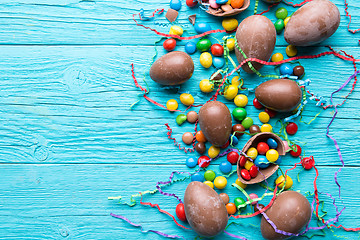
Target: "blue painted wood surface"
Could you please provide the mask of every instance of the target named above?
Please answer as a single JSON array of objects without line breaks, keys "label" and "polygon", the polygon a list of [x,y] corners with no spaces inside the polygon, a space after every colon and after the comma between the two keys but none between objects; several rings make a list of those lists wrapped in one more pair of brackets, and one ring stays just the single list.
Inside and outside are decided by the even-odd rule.
[{"label": "blue painted wood surface", "polygon": [[[140,191],[154,190],[157,181],[165,181],[173,170],[190,171],[185,165],[185,159],[196,154],[186,154],[178,150],[167,137],[164,123],[169,123],[177,139],[181,139],[182,132],[193,130],[193,125],[185,124],[180,127],[175,124],[176,115],[154,106],[143,99],[130,111],[129,106],[135,102],[140,91],[135,87],[131,77],[130,63],[134,63],[136,76],[140,81],[145,76],[151,90],[149,97],[163,104],[170,98],[179,98],[179,94],[165,89],[149,80],[148,72],[151,59],[155,52],[154,42],[160,38],[152,32],[136,26],[131,17],[143,7],[147,15],[157,8],[168,8],[169,0],[144,0],[131,2],[110,0],[58,0],[0,0],[0,87],[1,117],[2,121],[0,147],[0,239],[162,239],[158,235],[151,233],[146,234],[124,222],[109,216],[110,212],[123,215],[136,223],[142,224],[145,230],[152,229],[183,236],[187,239],[197,236],[194,232],[180,229],[166,216],[149,207],[136,206],[132,208],[107,200],[108,196],[123,196],[123,200],[129,201],[129,196]],[[358,114],[360,102],[359,91],[357,86],[346,104],[339,108],[339,113],[330,131],[339,143],[346,165],[339,175],[339,181],[342,187],[342,201],[347,207],[340,219],[340,223],[347,227],[359,227],[360,163],[358,155],[360,120]],[[341,165],[332,141],[325,136],[325,129],[334,113],[333,108],[322,112],[311,125],[299,124],[300,131],[291,139],[306,143],[303,148],[307,155],[314,155],[320,174],[318,181],[319,190],[337,196],[339,190],[334,182],[334,174]],[[309,88],[327,99],[353,72],[352,64],[331,56],[301,61],[312,83]],[[317,46],[299,49],[299,54],[316,54],[327,50],[326,45],[331,45],[337,50],[344,50],[360,59],[358,42],[360,34],[351,34],[346,29],[349,19],[345,16],[343,0],[334,0],[341,13],[340,27],[334,36]],[[209,76],[213,70],[205,70],[199,65],[197,52],[193,57],[196,69],[192,79],[181,86],[181,91],[190,91],[195,97],[196,103],[204,103],[210,95],[199,94],[198,83]],[[221,20],[210,16],[196,8],[188,9],[184,3],[177,22],[192,35],[194,31],[186,16],[196,13],[199,21],[208,21],[214,29],[221,28]],[[251,239],[261,239],[259,228],[260,218],[236,221],[240,224],[229,228],[230,232]],[[158,204],[173,215],[177,200],[157,194],[146,196],[144,200]],[[294,190],[313,191],[314,171],[304,172],[300,173],[301,182],[294,181]],[[351,28],[360,28],[360,5],[357,0],[347,0],[352,18]],[[352,239],[358,238],[358,234],[333,229],[325,231],[327,239],[347,238]],[[156,23],[147,20],[146,25],[167,33],[170,26],[162,14]],[[304,120],[310,120],[320,109],[312,102],[307,105],[304,112]],[[173,185],[165,190],[182,196],[188,182]],[[263,80],[257,77],[244,74],[246,87],[254,87]],[[322,195],[329,218],[336,216],[331,199]],[[282,34],[277,37],[276,51],[285,54],[286,43]],[[351,88],[350,85],[335,96],[335,102],[340,103]],[[250,103],[247,108],[250,116],[259,124],[256,117],[259,112]],[[290,168],[297,160],[286,156],[283,161],[283,169]],[[253,13],[254,0],[248,10],[236,17],[239,21]],[[224,191],[232,198],[239,196],[239,192],[228,185]],[[247,191],[262,194],[263,190],[257,186],[248,186]],[[264,67],[261,73],[274,73],[273,67]],[[274,7],[266,16],[275,22]],[[267,5],[260,2],[258,11],[267,10]],[[300,168],[288,174],[295,180]],[[219,97],[231,109],[235,108],[231,102]],[[177,49],[184,50],[184,41],[179,41]],[[161,56],[165,53],[160,44],[156,48]],[[240,146],[247,142],[248,136],[240,139]],[[218,171],[217,161],[210,168]],[[226,234],[215,239],[230,239]],[[228,182],[234,182],[237,176],[232,176]],[[293,8],[280,3],[292,12]],[[214,34],[219,40],[223,34]],[[337,204],[343,206],[338,197]],[[316,235],[315,239],[325,239]]]}]

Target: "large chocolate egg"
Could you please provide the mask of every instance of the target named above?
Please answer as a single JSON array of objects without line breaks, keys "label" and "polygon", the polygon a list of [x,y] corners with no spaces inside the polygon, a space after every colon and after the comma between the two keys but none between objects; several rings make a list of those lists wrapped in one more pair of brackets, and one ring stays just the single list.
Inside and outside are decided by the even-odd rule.
[{"label": "large chocolate egg", "polygon": [[[296,234],[300,232],[303,227],[309,222],[311,215],[311,207],[309,201],[301,194],[297,192],[293,191],[286,191],[277,196],[272,206],[265,212],[271,221],[275,224],[277,229],[287,232]],[[262,235],[265,239],[272,240],[278,240],[287,238],[291,237],[278,233],[276,233],[274,229],[263,216],[261,222],[261,231]]]},{"label": "large chocolate egg", "polygon": [[232,120],[230,112],[226,105],[224,103],[217,101],[211,101],[206,103],[200,108],[198,116],[199,124],[202,131],[206,138],[211,144],[219,147],[224,145],[228,140],[230,136],[232,128]]},{"label": "large chocolate egg", "polygon": [[258,86],[255,91],[255,95],[259,102],[266,107],[273,110],[280,112],[288,112],[296,109],[301,102],[302,96],[302,92],[300,88],[296,82],[292,80],[286,79],[273,79],[275,80],[270,80],[263,83]]},{"label": "large chocolate egg", "polygon": [[226,208],[224,203],[216,191],[211,188],[207,185],[200,182],[194,181],[189,184],[186,189],[184,197],[184,203],[185,213],[187,220],[192,228],[200,235],[207,237],[212,237],[218,234],[224,230],[227,225],[228,220],[228,216]]},{"label": "large chocolate egg", "polygon": [[[274,49],[276,41],[276,31],[274,25],[267,17],[260,15],[252,15],[243,20],[239,25],[236,32],[236,38],[238,45],[242,50],[248,58],[256,58],[261,60],[268,61]],[[238,62],[241,63],[245,59],[241,52],[235,47],[235,51]],[[251,62],[254,68],[258,70],[264,65],[256,62]],[[249,68],[248,64],[244,64],[242,67],[246,72],[250,73],[254,72]]]},{"label": "large chocolate egg", "polygon": [[160,84],[165,85],[176,85],[181,84],[185,82],[190,79],[194,71],[194,64],[191,57],[187,53],[178,51],[174,51],[164,55],[154,62],[150,69],[150,75],[151,79]]},{"label": "large chocolate egg", "polygon": [[335,33],[339,26],[340,22],[340,14],[338,9],[335,4],[328,0],[314,0],[306,4],[297,10],[292,16],[287,24],[285,29],[284,36],[285,40],[290,44],[297,46],[308,46],[313,45],[325,40]]}]

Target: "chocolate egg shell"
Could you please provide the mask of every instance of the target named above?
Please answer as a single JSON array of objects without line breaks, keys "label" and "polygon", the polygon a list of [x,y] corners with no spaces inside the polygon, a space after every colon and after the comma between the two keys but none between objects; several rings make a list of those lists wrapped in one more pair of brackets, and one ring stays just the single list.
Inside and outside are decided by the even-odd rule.
[{"label": "chocolate egg shell", "polygon": [[315,0],[306,4],[297,10],[292,16],[287,24],[285,29],[284,36],[285,40],[290,44],[297,46],[308,46],[313,45],[325,40],[335,33],[339,26],[340,22],[340,14],[338,9],[335,4],[328,0]]},{"label": "chocolate egg shell", "polygon": [[224,103],[217,101],[211,101],[206,103],[201,107],[199,111],[198,118],[199,124],[202,131],[206,138],[211,144],[219,147],[224,145],[228,140],[231,133],[232,127],[232,120],[230,112],[226,105]]},{"label": "chocolate egg shell", "polygon": [[[285,155],[286,153],[285,146],[281,138],[274,134],[269,132],[262,132],[264,133],[259,133],[250,138],[243,148],[241,152],[247,152],[248,149],[252,147],[257,147],[258,143],[267,141],[267,139],[272,138],[277,142],[278,146],[276,149],[280,156],[281,155]],[[259,169],[259,173],[256,177],[249,180],[246,180],[241,177],[241,169],[243,169],[240,165],[240,161],[238,161],[237,166],[237,172],[239,180],[243,183],[248,185],[258,183],[263,181],[272,175],[278,169],[278,165],[276,164],[270,164],[267,168],[263,169]]]},{"label": "chocolate egg shell", "polygon": [[[267,17],[260,15],[254,15],[246,18],[240,23],[236,32],[236,38],[238,45],[243,51],[248,58],[256,58],[261,60],[268,61],[274,49],[276,41],[276,31],[274,25]],[[238,62],[240,63],[245,59],[238,49],[235,47],[235,51]],[[256,62],[251,62],[254,68],[258,70],[264,65]],[[248,64],[244,64],[242,67],[245,71],[249,73],[253,73],[253,71],[249,68]]]},{"label": "chocolate egg shell", "polygon": [[186,189],[184,197],[184,202],[185,214],[188,222],[193,229],[200,235],[207,237],[211,237],[215,236],[224,230],[227,225],[228,221],[228,216],[226,208],[224,202],[216,192],[216,191],[211,188],[205,184],[200,182],[194,181],[189,184]]},{"label": "chocolate egg shell", "polygon": [[187,53],[178,51],[174,51],[166,54],[161,57],[155,61],[152,65],[150,69],[150,75],[151,79],[160,84],[165,85],[176,85],[181,84],[185,82],[190,79],[194,71],[194,64],[191,58]]},{"label": "chocolate egg shell", "polygon": [[275,80],[270,80],[261,84],[257,87],[255,91],[255,95],[259,102],[266,107],[270,109],[274,110],[278,112],[288,112],[296,109],[301,102],[302,96],[302,92],[300,88],[296,82],[292,80],[286,79],[273,79]]},{"label": "chocolate egg shell", "polygon": [[[277,229],[295,234],[300,232],[303,227],[309,222],[311,215],[311,207],[309,201],[301,194],[297,192],[291,191],[286,191],[277,196],[272,206],[265,212],[271,221],[275,224]],[[275,232],[274,228],[271,226],[263,216],[261,222],[261,231],[262,235],[265,239],[272,240],[285,239],[290,237]]]}]

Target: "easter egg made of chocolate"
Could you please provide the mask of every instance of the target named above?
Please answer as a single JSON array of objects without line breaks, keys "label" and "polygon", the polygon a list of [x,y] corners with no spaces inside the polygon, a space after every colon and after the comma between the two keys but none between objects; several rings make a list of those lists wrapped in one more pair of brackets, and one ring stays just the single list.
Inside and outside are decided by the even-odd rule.
[{"label": "easter egg made of chocolate", "polygon": [[174,51],[166,54],[161,57],[155,61],[152,65],[150,69],[150,75],[151,79],[160,84],[165,85],[178,85],[183,83],[190,79],[194,71],[194,64],[192,59],[187,53],[178,51]]},{"label": "easter egg made of chocolate", "polygon": [[291,17],[285,28],[284,37],[287,42],[292,45],[297,46],[308,46],[316,44],[323,41],[333,35],[338,28],[340,23],[340,15],[339,10],[335,4],[328,0],[314,0],[306,4],[297,10]]},{"label": "easter egg made of chocolate", "polygon": [[223,201],[216,191],[207,185],[201,182],[194,181],[189,184],[186,189],[184,197],[184,202],[185,214],[188,222],[195,232],[202,236],[208,237],[212,237],[217,235],[223,231],[227,225],[228,221],[228,216],[227,211],[225,205]]},{"label": "easter egg made of chocolate", "polygon": [[232,120],[230,112],[228,108],[224,103],[217,101],[211,101],[204,104],[199,110],[198,119],[200,127],[207,140],[213,145],[219,147],[223,146],[228,140],[232,130]]},{"label": "easter egg made of chocolate", "polygon": [[297,108],[301,102],[302,98],[302,92],[300,88],[296,82],[292,80],[286,79],[273,79],[275,80],[270,80],[263,83],[258,86],[255,91],[255,95],[259,102],[266,107],[270,109],[274,110],[278,112],[288,112],[293,110]]},{"label": "easter egg made of chocolate", "polygon": [[[276,41],[276,31],[274,25],[267,17],[260,15],[253,15],[244,19],[239,25],[236,32],[236,39],[239,47],[245,54],[247,58],[256,58],[261,60],[268,61],[274,49]],[[238,62],[241,63],[245,58],[236,46],[235,51]],[[248,65],[248,62],[241,67],[248,73],[253,73],[253,72]],[[250,62],[256,70],[259,70],[263,65],[259,63],[255,62]]]},{"label": "easter egg made of chocolate", "polygon": [[[273,203],[273,205],[265,212],[269,219],[275,224],[277,229],[287,232],[295,234],[299,233],[305,225],[309,222],[311,215],[311,207],[309,201],[301,194],[297,192],[293,191],[286,191],[277,196]],[[272,240],[276,240],[285,239],[291,237],[275,232],[274,228],[270,225],[263,215],[261,222],[261,231],[262,235],[265,239]]]}]

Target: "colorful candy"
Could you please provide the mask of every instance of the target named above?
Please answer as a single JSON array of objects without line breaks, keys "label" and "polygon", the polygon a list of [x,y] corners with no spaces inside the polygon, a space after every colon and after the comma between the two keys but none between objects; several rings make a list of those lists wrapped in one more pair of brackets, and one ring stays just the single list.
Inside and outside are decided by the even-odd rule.
[{"label": "colorful candy", "polygon": [[206,151],[206,147],[204,143],[203,142],[200,142],[196,143],[194,147],[196,151],[200,154],[202,154]]},{"label": "colorful candy", "polygon": [[288,45],[286,48],[286,53],[288,57],[293,57],[297,55],[297,49],[296,47],[292,45]]},{"label": "colorful candy", "polygon": [[176,100],[175,99],[171,99],[167,101],[166,106],[168,110],[172,111],[177,110],[178,106],[178,104]]},{"label": "colorful candy", "polygon": [[175,49],[176,45],[176,40],[172,38],[168,38],[170,39],[166,39],[163,44],[164,49],[167,51],[171,51]]},{"label": "colorful candy", "polygon": [[284,58],[282,54],[280,53],[276,53],[272,55],[271,60],[273,62],[279,62],[283,60]]},{"label": "colorful candy", "polygon": [[213,181],[215,179],[216,175],[214,171],[212,170],[208,170],[204,173],[204,177],[206,181]]},{"label": "colorful candy", "polygon": [[195,7],[197,4],[198,3],[197,0],[186,0],[186,5],[189,7]]},{"label": "colorful candy", "polygon": [[259,133],[261,132],[260,127],[257,125],[252,125],[249,129],[250,134],[254,134]]},{"label": "colorful candy", "polygon": [[237,8],[241,8],[243,5],[244,4],[244,0],[231,0],[231,7],[232,7],[236,9]]},{"label": "colorful candy", "polygon": [[190,105],[194,104],[194,99],[192,95],[187,93],[183,93],[180,95],[180,99],[181,103],[182,103],[186,106],[190,106]]},{"label": "colorful candy", "polygon": [[220,152],[220,148],[213,146],[211,146],[208,151],[208,154],[210,158],[214,158],[218,156]]},{"label": "colorful candy", "polygon": [[290,151],[290,154],[294,157],[299,157],[301,154],[302,150],[300,146],[298,145],[296,145],[295,149]]},{"label": "colorful candy", "polygon": [[276,162],[279,156],[278,152],[275,149],[271,149],[266,152],[266,157],[268,161],[272,163]]},{"label": "colorful candy", "polygon": [[228,51],[233,51],[235,48],[235,39],[234,38],[231,38],[227,39],[227,40],[226,44],[228,49],[230,50]]},{"label": "colorful candy", "polygon": [[210,181],[206,181],[203,183],[209,186],[209,187],[214,188],[214,184]]},{"label": "colorful candy", "polygon": [[277,34],[280,34],[284,28],[285,27],[284,22],[284,20],[282,19],[278,19],[274,24]]},{"label": "colorful candy", "polygon": [[254,163],[257,166],[262,169],[264,169],[268,167],[270,163],[269,162],[266,157],[262,155],[258,155],[255,160]]},{"label": "colorful candy", "polygon": [[241,121],[244,119],[245,119],[245,118],[247,114],[246,110],[243,108],[238,107],[236,108],[232,111],[233,118],[234,117],[236,120]]},{"label": "colorful candy", "polygon": [[232,151],[228,153],[227,156],[227,161],[234,165],[236,164],[239,159],[239,154],[237,152],[233,151]]},{"label": "colorful candy", "polygon": [[246,170],[250,170],[250,168],[255,164],[251,161],[247,160],[245,163],[244,167]]},{"label": "colorful candy", "polygon": [[242,137],[240,136],[244,135],[245,129],[243,125],[241,124],[237,124],[233,125],[232,129],[232,133],[233,133],[235,132],[235,136],[238,137]]},{"label": "colorful candy", "polygon": [[[280,176],[276,179],[275,184],[279,184],[278,186],[281,190],[284,187],[285,191],[286,190],[292,187],[293,183],[293,181],[287,174],[286,179],[286,183],[285,180],[285,179],[283,175]],[[285,184],[285,188],[284,185],[284,183]]]},{"label": "colorful candy", "polygon": [[224,174],[229,174],[232,170],[232,164],[228,161],[224,161],[220,163],[219,166],[219,170]]},{"label": "colorful candy", "polygon": [[249,117],[246,117],[241,123],[244,127],[245,129],[249,129],[253,124],[253,119]]},{"label": "colorful candy", "polygon": [[215,187],[219,189],[223,189],[225,188],[227,184],[227,180],[226,178],[222,176],[219,176],[214,179],[214,183]]},{"label": "colorful candy", "polygon": [[197,51],[198,49],[200,52],[204,52],[209,50],[211,46],[211,44],[212,44],[210,40],[206,38],[203,38],[199,40],[196,44]]},{"label": "colorful candy", "polygon": [[218,44],[213,44],[211,47],[211,52],[214,56],[218,56],[218,57],[223,55],[224,51],[224,49],[222,45]]},{"label": "colorful candy", "polygon": [[194,111],[189,111],[186,115],[187,121],[190,123],[194,123],[196,122],[198,118],[198,114]]},{"label": "colorful candy", "polygon": [[269,124],[263,124],[260,129],[262,133],[263,132],[272,132],[272,126]]},{"label": "colorful candy", "polygon": [[248,186],[247,185],[243,183],[238,179],[235,181],[235,185],[236,184],[242,188],[243,189],[244,189]]},{"label": "colorful candy", "polygon": [[170,8],[175,10],[178,11],[181,9],[181,1],[179,0],[171,0],[170,3]]},{"label": "colorful candy", "polygon": [[288,12],[286,8],[282,7],[280,8],[278,8],[275,13],[276,18],[280,19],[284,19],[283,20],[288,16]]},{"label": "colorful candy", "polygon": [[200,56],[200,63],[203,67],[208,68],[210,68],[212,64],[212,58],[211,54],[207,52],[203,52]]},{"label": "colorful candy", "polygon": [[298,127],[296,123],[292,122],[291,122],[286,126],[286,130],[287,134],[292,135],[296,134],[297,130],[298,132]]},{"label": "colorful candy", "polygon": [[199,142],[206,142],[207,140],[205,137],[205,136],[201,130],[199,131],[195,134],[196,141],[197,140]]},{"label": "colorful candy", "polygon": [[294,75],[299,77],[300,78],[304,75],[305,71],[303,66],[299,65],[300,66],[295,66],[293,69],[293,73]]},{"label": "colorful candy", "polygon": [[204,180],[204,178],[202,174],[198,172],[194,173],[191,177],[191,181],[195,182],[193,181],[203,182]]},{"label": "colorful candy", "polygon": [[224,96],[227,100],[231,100],[235,98],[238,93],[238,87],[234,85],[229,85],[226,89],[225,87]]},{"label": "colorful candy", "polygon": [[179,203],[176,208],[176,216],[177,216],[179,220],[184,221],[186,221],[186,217],[184,208],[184,204],[183,203]]},{"label": "colorful candy", "polygon": [[232,215],[236,213],[237,209],[235,204],[233,203],[228,203],[227,205],[226,203],[226,208],[229,215]]},{"label": "colorful candy", "polygon": [[272,138],[268,138],[270,139],[267,139],[267,143],[269,147],[269,148],[274,149],[276,149],[278,147],[278,143]]},{"label": "colorful candy", "polygon": [[169,34],[174,35],[176,35],[181,36],[183,33],[183,29],[179,26],[173,25],[170,29]]},{"label": "colorful candy", "polygon": [[270,119],[270,117],[268,113],[266,112],[260,112],[258,116],[260,121],[263,123],[268,123]]},{"label": "colorful candy", "polygon": [[198,159],[198,163],[199,167],[204,168],[208,167],[210,163],[210,161],[209,157],[208,157],[204,155],[202,157],[201,155]]},{"label": "colorful candy", "polygon": [[261,109],[265,107],[259,102],[257,98],[254,98],[253,100],[253,104],[256,109]]},{"label": "colorful candy", "polygon": [[213,66],[218,69],[221,69],[225,64],[225,59],[222,57],[213,57],[212,62]]},{"label": "colorful candy", "polygon": [[190,132],[185,132],[182,136],[182,140],[185,144],[189,145],[192,144],[194,137],[192,133]]},{"label": "colorful candy", "polygon": [[[250,193],[249,196],[251,198],[247,200],[251,201],[249,200],[251,199],[252,200],[259,198],[257,194],[253,193]],[[251,202],[252,205],[255,205],[259,202],[256,201]]]},{"label": "colorful candy", "polygon": [[227,31],[229,32],[235,30],[238,26],[239,23],[238,22],[235,18],[225,18],[224,20],[223,18],[222,24],[223,28]]},{"label": "colorful candy", "polygon": [[254,178],[258,175],[259,170],[257,166],[256,165],[252,165],[249,170],[250,175],[253,179]]},{"label": "colorful candy", "polygon": [[187,167],[192,168],[194,168],[197,164],[197,160],[195,158],[191,157],[190,157],[186,159],[186,163]]},{"label": "colorful candy", "polygon": [[284,63],[282,64],[281,64],[279,68],[281,76],[282,75],[292,75],[293,73],[293,68],[290,63]]},{"label": "colorful candy", "polygon": [[196,22],[194,26],[196,32],[199,34],[209,31],[211,31],[211,28],[209,24],[208,23]]},{"label": "colorful candy", "polygon": [[176,122],[179,126],[183,124],[187,119],[187,116],[184,114],[179,114],[176,118]]},{"label": "colorful candy", "polygon": [[243,94],[241,94],[237,95],[234,99],[234,102],[237,107],[245,107],[247,105],[248,101],[248,100],[247,96]]},{"label": "colorful candy", "polygon": [[268,144],[264,142],[259,142],[257,146],[258,155],[259,154],[263,155],[266,154],[267,150],[268,152],[270,148]]},{"label": "colorful candy", "polygon": [[222,200],[223,201],[225,205],[229,203],[230,199],[228,195],[229,194],[224,193],[220,193],[219,195]]},{"label": "colorful candy", "polygon": [[286,29],[286,26],[290,19],[290,17],[286,17],[284,20],[284,25]]},{"label": "colorful candy", "polygon": [[199,86],[201,91],[205,93],[208,93],[212,91],[214,87],[214,84],[211,84],[209,80],[208,79],[204,79],[200,81]]},{"label": "colorful candy", "polygon": [[250,157],[250,158],[254,160],[258,156],[258,152],[256,148],[252,147],[248,149],[246,153],[246,155]]},{"label": "colorful candy", "polygon": [[193,41],[190,41],[185,44],[185,49],[186,53],[190,54],[194,54],[196,51],[197,50],[196,45]]},{"label": "colorful candy", "polygon": [[245,156],[243,155],[242,154],[239,160],[239,165],[240,167],[244,167],[246,162],[247,162],[247,160]]}]

